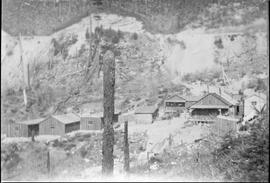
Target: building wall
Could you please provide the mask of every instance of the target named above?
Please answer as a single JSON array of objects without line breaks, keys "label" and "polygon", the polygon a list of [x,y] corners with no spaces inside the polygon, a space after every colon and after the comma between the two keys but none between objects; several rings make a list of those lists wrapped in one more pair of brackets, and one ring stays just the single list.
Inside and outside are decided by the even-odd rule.
[{"label": "building wall", "polygon": [[76,131],[80,129],[80,121],[76,122],[68,124],[65,125],[65,133],[70,133],[68,132]]},{"label": "building wall", "polygon": [[62,123],[52,117],[50,117],[48,118],[42,122],[40,123],[39,130],[40,135],[64,135],[65,133],[65,124]]},{"label": "building wall", "polygon": [[244,114],[245,116],[253,112],[254,110],[252,103],[254,100],[257,104],[256,103],[255,107],[260,110],[266,103],[266,101],[261,98],[256,96],[251,96],[253,97],[250,97],[246,99],[245,98],[244,107]]},{"label": "building wall", "polygon": [[151,114],[135,114],[136,123],[152,123],[153,121],[153,115]]},{"label": "building wall", "polygon": [[7,128],[6,131],[7,129],[6,133],[7,137],[28,137],[28,129],[27,125],[22,124],[18,124],[13,122],[14,123],[11,123],[7,124]]},{"label": "building wall", "polygon": [[93,117],[83,117],[81,118],[80,129],[83,130],[101,130],[102,128],[102,120],[101,118]]}]

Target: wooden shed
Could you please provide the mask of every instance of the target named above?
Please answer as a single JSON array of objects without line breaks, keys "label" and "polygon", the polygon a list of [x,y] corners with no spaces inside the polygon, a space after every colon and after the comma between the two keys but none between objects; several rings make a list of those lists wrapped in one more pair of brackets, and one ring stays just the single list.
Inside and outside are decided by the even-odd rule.
[{"label": "wooden shed", "polygon": [[7,137],[28,137],[28,129],[27,125],[15,123],[16,122],[11,122],[7,124],[7,126],[6,133]]},{"label": "wooden shed", "polygon": [[[103,128],[104,124],[103,112],[99,112],[101,113],[89,114],[91,113],[82,114],[81,117],[80,129],[83,130],[101,130]],[[117,123],[118,121],[119,113],[115,113],[113,117],[113,123]]]},{"label": "wooden shed", "polygon": [[39,134],[42,135],[63,135],[66,133],[81,129],[80,128],[80,117],[77,115],[73,113],[67,113],[69,114],[56,115],[52,115],[40,123],[39,128]]},{"label": "wooden shed", "polygon": [[32,132],[33,130],[35,135],[39,135],[39,125],[43,120],[44,122],[45,118],[39,118],[37,119],[30,120],[18,122],[16,123],[19,124],[27,126],[27,135],[29,138],[32,134]]},{"label": "wooden shed", "polygon": [[156,118],[157,116],[158,118],[158,107],[156,106],[145,106],[138,108],[135,112],[135,118],[137,123],[153,123]]}]

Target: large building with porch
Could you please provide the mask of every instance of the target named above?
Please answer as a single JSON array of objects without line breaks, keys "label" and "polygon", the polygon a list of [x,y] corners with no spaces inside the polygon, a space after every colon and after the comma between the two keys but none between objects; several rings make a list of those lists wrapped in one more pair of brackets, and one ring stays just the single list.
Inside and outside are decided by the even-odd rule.
[{"label": "large building with porch", "polygon": [[213,120],[218,116],[233,116],[237,118],[241,117],[243,116],[244,108],[243,101],[241,100],[238,101],[227,95],[227,94],[207,93],[207,94],[195,103],[188,107],[191,118],[196,121],[209,121]]}]

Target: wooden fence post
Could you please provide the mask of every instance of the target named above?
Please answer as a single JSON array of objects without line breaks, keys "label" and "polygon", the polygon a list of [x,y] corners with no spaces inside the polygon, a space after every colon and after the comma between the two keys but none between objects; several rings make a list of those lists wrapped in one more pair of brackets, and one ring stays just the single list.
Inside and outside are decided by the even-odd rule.
[{"label": "wooden fence post", "polygon": [[129,172],[130,166],[129,151],[128,135],[128,121],[125,121],[124,132],[124,170],[127,172]]},{"label": "wooden fence post", "polygon": [[47,154],[47,169],[49,175],[50,173],[50,153],[48,149]]}]

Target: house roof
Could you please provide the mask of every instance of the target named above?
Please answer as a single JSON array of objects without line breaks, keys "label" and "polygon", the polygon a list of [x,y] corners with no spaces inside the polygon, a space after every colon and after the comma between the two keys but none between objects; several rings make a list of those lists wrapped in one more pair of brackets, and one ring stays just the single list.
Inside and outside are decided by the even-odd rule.
[{"label": "house roof", "polygon": [[195,96],[191,95],[187,96],[180,96],[176,94],[172,96],[167,99],[166,98],[166,102],[180,102],[193,101],[197,101],[203,97],[199,96]]},{"label": "house roof", "polygon": [[138,108],[135,112],[135,114],[151,114],[155,112],[158,108],[155,106],[145,106]]},{"label": "house roof", "polygon": [[230,107],[226,105],[193,105],[189,107],[192,109],[198,108],[201,109],[217,109],[215,108],[222,109],[227,109]]},{"label": "house roof", "polygon": [[[188,107],[189,108],[193,109],[196,108],[208,109],[213,108],[229,108],[229,106],[233,105],[233,104],[229,102],[225,99],[219,95],[215,93],[209,93],[207,94],[195,103]],[[208,96],[211,95],[222,101],[224,104],[225,105],[220,105],[210,104],[208,105],[209,104],[202,105],[198,103]]]},{"label": "house roof", "polygon": [[44,120],[46,119],[44,118],[40,118],[36,119],[30,120],[15,122],[19,124],[32,125],[38,124]]},{"label": "house roof", "polygon": [[253,94],[249,96],[248,95],[247,99],[253,97],[257,97],[261,99],[266,101],[267,100],[267,96],[264,94]]},{"label": "house roof", "polygon": [[80,117],[77,115],[73,113],[67,113],[69,114],[56,115],[52,115],[52,117],[56,119],[62,123],[67,124],[76,122],[80,121]]},{"label": "house roof", "polygon": [[103,112],[100,112],[96,113],[86,113],[79,115],[82,117],[95,117],[99,118],[103,117]]},{"label": "house roof", "polygon": [[216,92],[214,93],[221,97],[228,102],[233,105],[236,105],[238,102],[238,100],[231,95],[226,92],[222,91],[224,92],[220,92],[222,93],[220,94]]},{"label": "house roof", "polygon": [[171,96],[165,100],[167,101],[165,102],[185,102],[186,100],[186,99],[176,94],[172,96]]},{"label": "house roof", "polygon": [[187,99],[185,100],[188,101],[197,101],[201,99],[203,97],[201,96],[193,96],[189,95],[191,96],[184,96],[183,98]]}]

